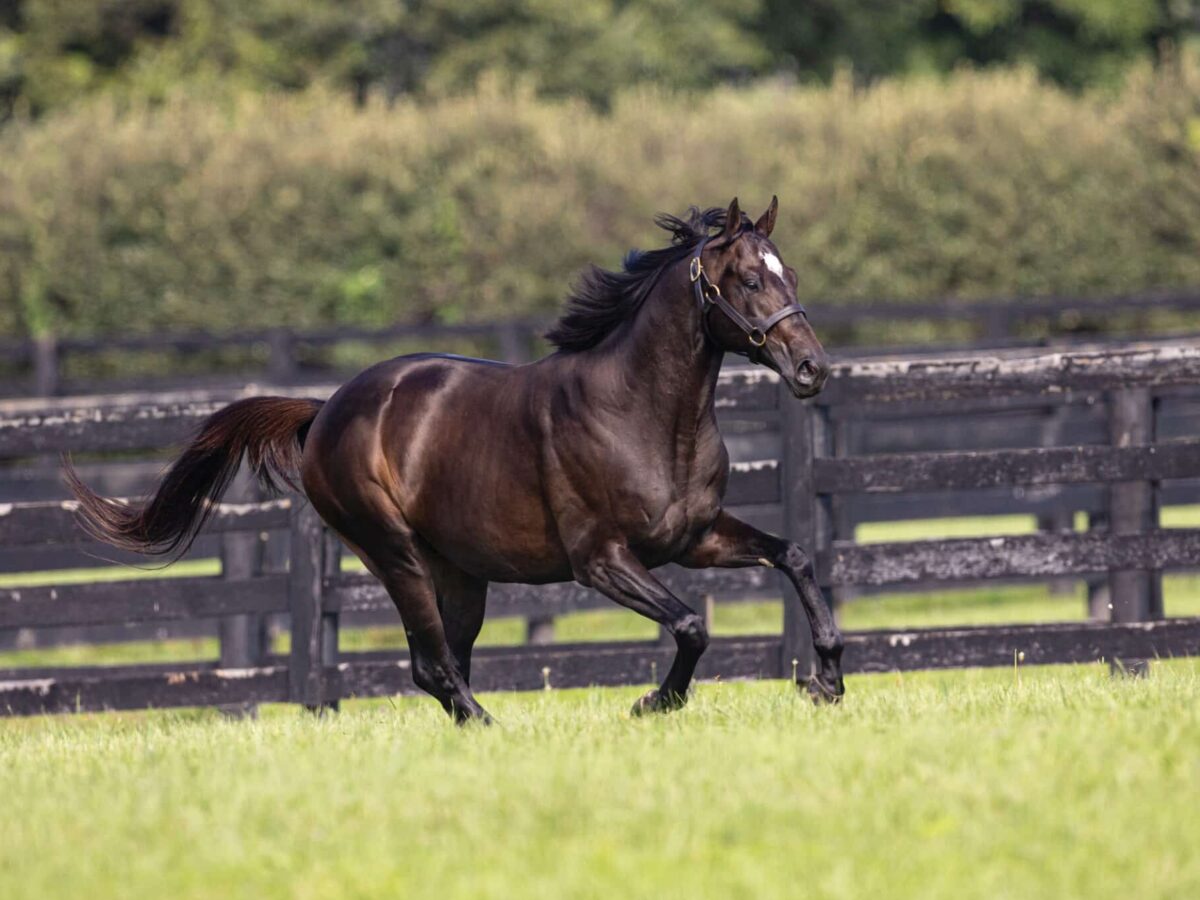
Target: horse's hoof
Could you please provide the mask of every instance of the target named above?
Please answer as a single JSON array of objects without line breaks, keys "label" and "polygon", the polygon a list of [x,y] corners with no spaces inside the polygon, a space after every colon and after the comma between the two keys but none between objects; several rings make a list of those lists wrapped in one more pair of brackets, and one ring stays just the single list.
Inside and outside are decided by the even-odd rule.
[{"label": "horse's hoof", "polygon": [[657,688],[648,692],[636,701],[631,710],[631,715],[636,718],[651,714],[671,712],[682,707],[686,701],[676,696],[672,699],[665,696]]},{"label": "horse's hoof", "polygon": [[808,680],[806,685],[808,693],[815,706],[840,704],[845,690],[838,690],[825,683],[819,676],[814,676]]},{"label": "horse's hoof", "polygon": [[638,699],[634,704],[631,710],[631,716],[635,717],[640,717],[660,711],[660,700],[659,693],[656,689],[648,692]]}]

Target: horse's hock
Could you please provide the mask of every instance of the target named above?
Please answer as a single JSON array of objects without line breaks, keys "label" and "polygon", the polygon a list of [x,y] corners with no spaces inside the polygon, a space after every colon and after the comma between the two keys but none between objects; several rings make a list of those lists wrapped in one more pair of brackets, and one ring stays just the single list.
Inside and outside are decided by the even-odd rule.
[{"label": "horse's hock", "polygon": [[[1161,571],[1200,567],[1200,529],[1159,529],[1159,506],[1200,502],[1200,348],[1168,342],[1051,352],[1015,351],[981,357],[882,359],[841,363],[817,401],[796,402],[763,370],[731,369],[722,374],[717,410],[740,446],[780,448],[773,458],[739,460],[732,467],[727,503],[747,519],[795,539],[811,554],[827,597],[868,602],[871,591],[969,584],[990,580],[1079,580],[1088,583],[1090,622],[849,633],[843,660],[848,672],[944,667],[1078,662],[1105,659],[1127,669],[1148,658],[1200,654],[1200,619],[1163,619]],[[304,501],[257,499],[248,493],[213,516],[194,554],[220,558],[223,574],[0,589],[0,631],[27,644],[189,634],[219,634],[222,655],[211,662],[0,670],[0,710],[14,714],[103,709],[289,701],[320,709],[343,699],[414,691],[406,653],[340,651],[338,630],[366,622],[395,621],[391,601],[370,576],[341,572],[341,552]],[[133,490],[153,467],[130,457],[173,445],[216,409],[241,395],[322,393],[253,386],[241,392],[186,392],[0,403],[0,452],[18,499],[0,504],[0,553],[7,571],[37,571],[81,564],[95,548],[82,541],[70,502],[23,500],[46,480],[45,454],[120,453],[117,461],[86,463],[101,483]],[[663,580],[695,602],[710,595],[720,603],[785,596],[781,634],[714,639],[698,670],[701,678],[804,677],[811,660],[806,617],[777,574],[767,569],[690,571],[668,568]],[[648,683],[669,665],[673,650],[656,641],[478,648],[471,683],[480,690]],[[860,545],[852,539],[857,523],[967,513],[979,515],[1024,512],[1036,515],[1044,530],[1029,535]],[[610,602],[578,585],[494,585],[488,614],[545,620]],[[265,637],[273,626],[290,631],[290,653],[274,655]]]}]

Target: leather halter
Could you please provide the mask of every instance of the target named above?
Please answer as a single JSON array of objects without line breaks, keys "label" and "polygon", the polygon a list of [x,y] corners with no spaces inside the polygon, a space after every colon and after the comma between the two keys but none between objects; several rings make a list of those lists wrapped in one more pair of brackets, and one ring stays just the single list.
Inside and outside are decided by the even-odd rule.
[{"label": "leather halter", "polygon": [[760,362],[760,350],[765,345],[768,334],[773,327],[788,317],[798,314],[807,316],[805,308],[797,302],[780,309],[765,319],[752,319],[745,316],[728,302],[721,293],[718,286],[710,280],[702,265],[701,255],[710,239],[706,237],[699,242],[689,264],[689,275],[700,314],[702,329],[706,338],[716,344],[708,326],[708,316],[714,305],[734,324],[746,334],[750,344],[750,349],[727,351],[745,356],[753,362]]}]

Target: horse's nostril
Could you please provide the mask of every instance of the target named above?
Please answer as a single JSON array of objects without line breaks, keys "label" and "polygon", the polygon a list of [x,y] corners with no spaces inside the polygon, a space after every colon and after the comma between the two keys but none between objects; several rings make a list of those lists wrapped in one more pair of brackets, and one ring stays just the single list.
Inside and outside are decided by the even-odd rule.
[{"label": "horse's nostril", "polygon": [[809,359],[805,359],[799,363],[796,370],[797,378],[802,384],[809,385],[815,383],[818,377],[819,371],[818,367]]}]

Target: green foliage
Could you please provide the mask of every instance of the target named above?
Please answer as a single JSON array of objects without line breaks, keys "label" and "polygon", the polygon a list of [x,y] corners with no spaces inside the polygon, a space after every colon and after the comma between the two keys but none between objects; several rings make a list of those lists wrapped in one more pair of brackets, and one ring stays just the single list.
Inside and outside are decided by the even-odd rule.
[{"label": "green foliage", "polygon": [[799,5],[785,0],[766,0],[759,31],[775,56],[775,63],[800,73],[829,78],[841,67],[850,66],[861,77],[871,78],[903,72],[945,72],[962,65],[1026,64],[1061,84],[1072,86],[1116,82],[1132,60],[1159,58],[1182,45],[1195,32],[1199,5],[1193,0],[1166,3],[1161,0],[823,0]]},{"label": "green foliage", "polygon": [[137,99],[160,99],[181,83],[220,93],[231,89],[298,90],[321,84],[356,97],[471,90],[486,75],[532,86],[545,95],[582,97],[603,108],[624,88],[652,83],[671,89],[688,89],[777,72],[827,80],[846,67],[867,80],[900,73],[947,72],[960,65],[1025,64],[1070,87],[1115,82],[1131,61],[1167,56],[1193,36],[1200,13],[1198,0],[816,0],[801,4],[783,0],[430,0],[419,3],[359,0],[0,0],[0,122],[15,112],[39,115],[100,91]]},{"label": "green foliage", "polygon": [[0,95],[11,107],[37,114],[99,91],[138,98],[159,98],[181,81],[210,88],[301,89],[319,80],[350,87],[364,85],[379,74],[372,66],[371,49],[401,18],[400,7],[385,0],[351,0],[334,4],[320,0],[263,0],[249,5],[232,0],[9,0],[10,16],[0,15]]},{"label": "green foliage", "polygon": [[388,95],[428,88],[432,93],[469,88],[488,71],[535,85],[546,93],[582,95],[601,105],[622,86],[651,81],[679,87],[707,86],[722,78],[765,68],[770,59],[751,28],[760,7],[758,0],[580,0],[571,4],[546,0],[488,0],[474,3],[446,0],[404,5],[387,0],[258,0],[7,0],[9,15],[0,14],[0,122],[9,108],[39,114],[100,90],[136,98],[161,98],[177,83],[201,84],[210,92],[239,88],[296,90],[324,83],[362,98],[372,87]]},{"label": "green foliage", "polygon": [[423,81],[433,91],[460,90],[473,86],[481,75],[492,71],[510,80],[526,79],[546,94],[582,96],[602,106],[622,87],[646,82],[678,87],[708,86],[720,79],[765,68],[770,59],[749,27],[759,9],[758,0],[638,0],[631,2],[596,0],[562,3],[551,0],[491,0],[469,4],[448,0],[437,0],[418,14],[418,30],[430,52],[431,63]]},{"label": "green foliage", "polygon": [[556,310],[574,274],[589,261],[614,266],[629,245],[660,245],[664,236],[650,225],[654,211],[725,203],[736,193],[750,209],[778,193],[783,204],[776,238],[787,261],[801,271],[801,295],[815,306],[853,299],[1117,292],[1200,283],[1200,69],[1184,64],[1176,72],[1138,73],[1119,95],[1074,96],[1043,85],[1030,73],[959,74],[947,81],[886,82],[861,90],[843,80],[826,89],[762,85],[685,98],[648,90],[621,93],[605,115],[578,101],[553,101],[492,85],[435,102],[355,103],[320,89],[297,95],[240,95],[220,100],[177,93],[153,107],[101,99],[41,122],[10,127],[0,137],[0,329],[9,334],[53,330],[78,334],[338,323],[381,325],[398,320],[474,320]]}]

